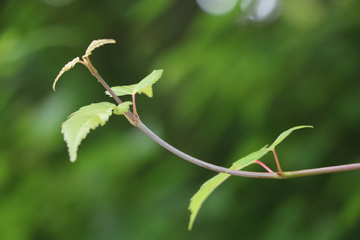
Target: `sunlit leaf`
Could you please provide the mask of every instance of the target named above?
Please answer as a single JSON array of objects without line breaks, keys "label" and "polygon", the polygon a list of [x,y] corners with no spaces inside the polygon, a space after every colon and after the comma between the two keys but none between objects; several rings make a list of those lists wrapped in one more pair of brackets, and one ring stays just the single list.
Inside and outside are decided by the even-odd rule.
[{"label": "sunlit leaf", "polygon": [[[191,230],[195,219],[203,203],[213,191],[231,175],[224,173],[220,173],[204,183],[191,199],[189,209],[191,212],[189,225],[188,229]],[[235,162],[229,170],[239,170],[245,167],[259,159],[266,154],[270,150],[267,148],[263,148],[258,151],[252,153],[246,156]]]},{"label": "sunlit leaf", "polygon": [[129,110],[130,105],[132,105],[132,102],[128,101],[121,103],[120,105],[116,106],[114,110],[114,114],[118,115],[122,115],[123,114]]},{"label": "sunlit leaf", "polygon": [[59,73],[54,81],[53,85],[53,89],[55,92],[55,86],[58,80],[64,72],[65,72],[69,70],[73,67],[76,66],[74,65],[80,61],[79,57],[76,58],[66,64]]},{"label": "sunlit leaf", "polygon": [[[203,184],[199,190],[195,194],[191,199],[189,209],[191,212],[189,226],[189,230],[191,230],[196,217],[203,203],[213,191],[231,175],[224,173],[220,173]],[[278,137],[270,147],[264,147],[257,151],[253,152],[233,163],[232,167],[228,170],[239,170],[253,163],[261,158],[265,155],[272,150],[288,136],[292,131],[303,128],[312,128],[312,126],[297,126],[299,127],[294,127],[280,134]]]},{"label": "sunlit leaf", "polygon": [[[134,90],[136,86],[136,84],[132,85],[124,86],[119,86],[113,87],[111,88],[117,96],[132,95]],[[110,96],[111,96],[111,95],[107,90],[105,93]]]},{"label": "sunlit leaf", "polygon": [[84,56],[82,57],[86,57],[92,54],[92,52],[94,49],[99,47],[105,44],[113,43],[117,42],[113,39],[98,39],[100,40],[96,40],[92,41],[92,42],[88,47]]},{"label": "sunlit leaf", "polygon": [[[111,88],[117,96],[132,95],[136,86],[136,84],[132,85],[124,86],[119,86],[113,87]],[[152,86],[150,85],[138,91],[137,93],[143,93],[147,95],[149,97],[153,97]],[[107,91],[105,91],[106,94],[110,96],[112,95]]]},{"label": "sunlit leaf", "polygon": [[162,77],[163,70],[154,70],[154,71],[142,80],[137,84],[134,90],[135,93],[145,93],[147,96],[152,97],[152,90],[151,86]]},{"label": "sunlit leaf", "polygon": [[200,188],[190,200],[189,210],[191,211],[190,221],[189,224],[188,229],[191,230],[196,217],[203,203],[207,198],[215,189],[217,187],[229,177],[232,176],[224,173],[220,173],[215,176],[203,184]]},{"label": "sunlit leaf", "polygon": [[122,114],[128,110],[131,102],[127,102],[123,103],[118,106],[114,104],[107,102],[102,102],[98,103],[94,103],[90,105],[81,108],[77,111],[70,115],[66,121],[62,125],[62,131],[61,131],[64,135],[64,139],[67,143],[69,153],[70,157],[70,161],[73,162],[76,160],[78,147],[83,139],[86,137],[90,130],[90,129],[94,129],[100,125],[103,126],[115,110],[116,114]]},{"label": "sunlit leaf", "polygon": [[271,150],[268,148],[263,148],[258,151],[252,153],[240,159],[233,163],[232,167],[229,169],[238,170],[247,166],[258,160],[269,152]]},{"label": "sunlit leaf", "polygon": [[152,85],[148,85],[150,86],[147,86],[137,91],[137,93],[141,93],[139,94],[143,93],[147,95],[147,96],[151,98],[153,95]]},{"label": "sunlit leaf", "polygon": [[289,135],[295,130],[296,130],[304,128],[313,128],[313,126],[305,125],[307,126],[300,126],[294,127],[286,131],[285,131],[279,135],[277,139],[270,145],[269,149],[272,150],[280,143]]},{"label": "sunlit leaf", "polygon": [[[153,96],[152,85],[158,81],[161,77],[163,72],[163,70],[154,70],[154,71],[142,80],[137,84],[124,86],[119,86],[113,87],[111,88],[117,96],[132,95],[137,93],[141,94],[142,93],[146,94],[149,98]],[[112,96],[111,95],[107,90],[105,93],[110,96]]]}]

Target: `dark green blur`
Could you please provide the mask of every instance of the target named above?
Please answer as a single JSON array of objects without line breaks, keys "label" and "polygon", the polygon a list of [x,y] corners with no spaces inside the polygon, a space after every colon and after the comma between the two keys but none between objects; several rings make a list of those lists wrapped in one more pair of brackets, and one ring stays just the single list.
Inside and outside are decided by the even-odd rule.
[{"label": "dark green blur", "polygon": [[[272,24],[245,23],[239,20],[242,16],[238,7],[228,14],[216,17],[203,12],[193,0],[75,1],[60,7],[54,7],[41,0],[3,0],[0,6],[0,239],[9,240],[73,239],[80,240],[114,239],[147,240],[169,239],[174,240],[193,239],[200,240],[225,239],[294,240],[311,239],[322,240],[357,239],[360,233],[360,171],[285,180],[263,180],[232,177],[215,191],[204,204],[191,231],[187,230],[190,213],[187,209],[191,197],[203,183],[216,174],[178,158],[156,144],[120,116],[112,116],[106,125],[91,132],[80,146],[77,161],[71,164],[60,129],[67,116],[86,104],[113,100],[105,95],[102,87],[86,68],[80,64],[62,76],[54,93],[51,85],[61,68],[75,57],[82,55],[93,39],[114,38],[118,43],[97,48],[89,58],[110,86],[124,85],[137,83],[154,69],[164,69],[163,77],[154,86],[154,97],[150,99],[143,95],[137,96],[137,109],[143,122],[166,141],[189,154],[217,165],[226,166],[271,142],[283,131],[297,125],[313,125],[314,129],[297,130],[276,149],[284,171],[328,166],[360,162],[360,2],[352,0],[285,0],[280,17]],[[273,158],[269,155],[262,161],[275,170]],[[264,171],[256,165],[246,168],[255,171]]]}]

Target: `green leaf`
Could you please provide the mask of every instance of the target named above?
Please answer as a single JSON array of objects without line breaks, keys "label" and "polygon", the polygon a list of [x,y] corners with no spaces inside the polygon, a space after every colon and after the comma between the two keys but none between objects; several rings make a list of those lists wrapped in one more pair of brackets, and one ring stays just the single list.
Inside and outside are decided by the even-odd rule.
[{"label": "green leaf", "polygon": [[268,148],[263,148],[246,156],[233,163],[232,167],[229,169],[234,170],[238,170],[247,166],[258,160],[269,152],[271,150]]},{"label": "green leaf", "polygon": [[203,184],[200,188],[190,200],[189,210],[191,211],[190,221],[189,224],[188,229],[191,230],[196,217],[203,203],[207,198],[215,189],[217,187],[229,177],[231,176],[231,175],[224,173],[219,173],[219,174],[210,179]]},{"label": "green leaf", "polygon": [[[187,229],[191,230],[195,219],[203,203],[213,191],[231,175],[224,173],[220,173],[204,183],[191,199],[189,209],[191,212],[189,225]],[[268,148],[263,148],[258,151],[252,153],[246,156],[235,162],[229,170],[239,170],[245,167],[264,156],[269,150]]]},{"label": "green leaf", "polygon": [[[196,217],[203,203],[216,188],[228,178],[232,175],[224,173],[220,173],[204,183],[191,199],[189,209],[191,212],[189,225],[188,229],[191,230]],[[233,163],[232,167],[228,170],[239,170],[253,163],[261,158],[265,155],[272,150],[280,143],[290,134],[295,130],[303,128],[312,128],[312,126],[298,126],[290,129],[280,134],[276,140],[269,146],[271,147],[266,147],[266,146],[259,150],[249,154],[246,156]]]},{"label": "green leaf", "polygon": [[152,97],[152,90],[151,86],[161,78],[163,71],[164,70],[154,70],[154,71],[142,80],[137,84],[134,90],[134,93],[145,93],[147,96]]},{"label": "green leaf", "polygon": [[78,147],[83,139],[86,137],[90,130],[90,129],[94,129],[100,125],[103,126],[107,121],[112,114],[114,109],[117,114],[122,114],[128,110],[131,102],[127,102],[123,103],[118,106],[114,104],[107,102],[101,102],[99,103],[95,103],[81,108],[77,111],[70,115],[66,121],[62,125],[62,131],[61,131],[64,135],[64,139],[67,143],[69,153],[70,157],[70,161],[73,162],[76,160]]},{"label": "green leaf", "polygon": [[148,85],[150,86],[147,86],[137,91],[137,93],[141,94],[142,93],[146,94],[147,96],[151,98],[153,95],[152,85]]},{"label": "green leaf", "polygon": [[280,143],[289,135],[295,130],[296,130],[304,128],[313,128],[313,126],[305,125],[307,126],[300,126],[294,127],[286,131],[285,131],[279,135],[277,139],[270,145],[269,149],[272,150]]},{"label": "green leaf", "polygon": [[128,101],[124,102],[114,108],[114,113],[117,115],[121,115],[128,111],[130,107],[131,104],[132,106],[132,102]]},{"label": "green leaf", "polygon": [[[122,86],[111,87],[113,88],[111,88],[117,96],[132,95],[136,86],[136,84],[132,85]],[[110,96],[111,96],[111,95],[107,90],[105,93]]]},{"label": "green leaf", "polygon": [[[141,94],[142,93],[146,94],[149,98],[153,96],[152,85],[158,81],[161,77],[163,72],[163,70],[154,70],[154,71],[142,80],[137,84],[124,86],[119,86],[113,87],[111,88],[117,96],[132,95],[137,93]],[[112,96],[111,95],[107,90],[105,93],[110,96]]]}]

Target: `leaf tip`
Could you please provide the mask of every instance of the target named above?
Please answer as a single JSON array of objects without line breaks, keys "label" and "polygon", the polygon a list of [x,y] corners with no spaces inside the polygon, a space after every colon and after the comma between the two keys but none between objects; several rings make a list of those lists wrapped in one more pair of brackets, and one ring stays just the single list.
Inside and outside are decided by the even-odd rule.
[{"label": "leaf tip", "polygon": [[100,39],[98,40],[93,40],[89,46],[88,47],[86,51],[84,56],[82,57],[86,57],[90,55],[91,55],[93,50],[105,44],[115,43],[117,42],[113,39]]},{"label": "leaf tip", "polygon": [[80,62],[80,61],[79,57],[76,57],[76,58],[66,64],[61,70],[54,81],[53,86],[52,86],[54,91],[56,91],[55,88],[57,82],[64,72],[68,71],[69,70],[73,67],[74,67],[76,63]]}]

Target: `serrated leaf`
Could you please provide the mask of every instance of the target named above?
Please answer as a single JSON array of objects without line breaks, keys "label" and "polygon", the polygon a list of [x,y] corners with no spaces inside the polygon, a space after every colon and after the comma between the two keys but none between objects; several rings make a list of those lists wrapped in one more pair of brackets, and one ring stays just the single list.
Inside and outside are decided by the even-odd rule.
[{"label": "serrated leaf", "polygon": [[66,64],[59,73],[54,81],[53,85],[53,89],[55,92],[55,86],[58,80],[64,72],[65,72],[69,70],[73,67],[76,66],[74,65],[80,61],[79,57],[76,58]]},{"label": "serrated leaf", "polygon": [[[132,95],[134,90],[136,86],[136,84],[133,85],[121,86],[111,87],[113,88],[111,88],[117,96]],[[107,90],[105,93],[110,96],[111,96],[111,95]]]},{"label": "serrated leaf", "polygon": [[88,47],[84,56],[82,57],[86,57],[90,55],[91,55],[93,50],[105,44],[115,43],[116,41],[113,39],[98,39],[100,40],[95,40],[91,42],[91,43]]},{"label": "serrated leaf", "polygon": [[122,115],[126,112],[129,111],[130,105],[132,105],[132,102],[128,101],[126,101],[115,107],[114,112],[117,115]]},{"label": "serrated leaf", "polygon": [[[231,175],[224,173],[220,173],[209,180],[202,185],[199,190],[190,200],[190,204],[189,209],[191,212],[189,225],[188,229],[191,230],[195,219],[203,203],[213,191]],[[245,167],[259,159],[265,155],[269,150],[268,148],[263,148],[258,151],[252,153],[248,155],[233,163],[232,167],[228,170],[239,170]]]},{"label": "serrated leaf", "polygon": [[[111,88],[117,96],[133,95],[136,84],[133,85],[123,86],[119,86],[113,87]],[[153,97],[152,86],[148,86],[138,91],[137,93],[141,94],[142,93],[146,94],[149,97]],[[105,91],[106,94],[110,96],[112,95],[107,91]]]},{"label": "serrated leaf", "polygon": [[161,78],[163,71],[164,70],[154,70],[154,71],[142,80],[137,84],[134,90],[134,93],[145,93],[147,96],[152,97],[152,90],[151,86]]},{"label": "serrated leaf", "polygon": [[296,130],[304,128],[313,128],[313,126],[305,125],[307,126],[300,126],[294,127],[285,131],[279,135],[277,139],[270,145],[269,149],[272,150],[288,136],[295,130]]},{"label": "serrated leaf", "polygon": [[129,108],[129,102],[122,103],[118,106],[112,103],[106,102],[102,102],[98,103],[94,103],[90,105],[82,107],[77,111],[70,115],[66,121],[62,125],[62,131],[61,131],[64,135],[64,139],[67,143],[69,153],[70,157],[70,161],[73,162],[76,160],[78,147],[83,139],[86,137],[90,130],[90,129],[94,129],[100,125],[102,126],[106,123],[113,112],[113,110],[117,111],[118,113],[127,111]]},{"label": "serrated leaf", "polygon": [[151,98],[153,95],[152,85],[148,85],[150,86],[147,86],[137,91],[137,93],[141,94],[142,93],[146,94],[147,96]]}]

